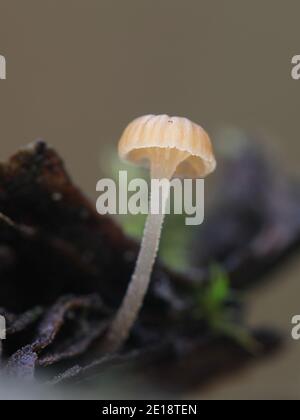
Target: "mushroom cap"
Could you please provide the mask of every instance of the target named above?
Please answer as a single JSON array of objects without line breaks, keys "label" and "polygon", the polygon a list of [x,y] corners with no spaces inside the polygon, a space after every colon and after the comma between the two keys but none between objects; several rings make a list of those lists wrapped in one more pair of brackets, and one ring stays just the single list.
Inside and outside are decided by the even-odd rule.
[{"label": "mushroom cap", "polygon": [[[133,120],[124,131],[119,142],[119,156],[123,159],[132,163],[148,167],[150,165],[154,155],[157,156],[157,152],[164,149],[168,151],[168,157],[173,153],[178,157],[178,153],[182,153],[182,158],[175,171],[173,176],[196,178],[197,177],[204,177],[213,172],[216,166],[216,162],[209,136],[203,128],[186,118],[166,115],[146,115]],[[161,153],[162,157],[162,166],[164,163],[164,153]]]}]

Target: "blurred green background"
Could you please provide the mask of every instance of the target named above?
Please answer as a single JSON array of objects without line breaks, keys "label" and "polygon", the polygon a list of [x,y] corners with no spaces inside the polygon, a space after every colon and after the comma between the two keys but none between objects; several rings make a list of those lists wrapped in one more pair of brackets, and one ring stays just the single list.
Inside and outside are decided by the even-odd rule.
[{"label": "blurred green background", "polygon": [[[299,129],[300,83],[291,79],[291,57],[300,53],[300,0],[275,1],[271,0],[65,0],[0,0],[0,53],[7,58],[7,80],[0,83],[1,158],[5,159],[19,147],[38,138],[43,138],[57,149],[65,159],[73,177],[92,199],[96,199],[95,184],[100,177],[113,174],[112,160],[121,131],[130,120],[137,116],[148,113],[167,113],[171,115],[184,115],[200,123],[214,136],[223,127],[229,125],[259,133],[263,143],[279,157],[284,168],[299,175]],[[287,336],[288,348],[278,356],[211,387],[204,393],[195,392],[193,396],[210,398],[257,397],[281,398],[300,397],[300,344],[289,339],[291,316],[300,312],[299,262],[296,256],[290,265],[276,274],[277,280],[250,294],[250,317],[252,324],[265,322],[280,327]]]}]

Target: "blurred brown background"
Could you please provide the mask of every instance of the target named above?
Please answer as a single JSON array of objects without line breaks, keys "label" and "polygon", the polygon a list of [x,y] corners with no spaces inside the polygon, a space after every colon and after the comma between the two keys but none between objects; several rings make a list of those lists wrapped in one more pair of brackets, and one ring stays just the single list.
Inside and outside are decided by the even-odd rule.
[{"label": "blurred brown background", "polygon": [[[271,0],[53,0],[0,0],[0,53],[7,58],[7,80],[0,83],[1,158],[6,158],[19,147],[40,137],[53,145],[64,157],[73,176],[89,195],[94,196],[96,180],[101,176],[100,163],[110,147],[114,147],[123,128],[131,118],[147,113],[164,113],[187,116],[197,121],[213,133],[223,126],[228,125],[260,132],[264,140],[280,157],[284,165],[298,174],[300,83],[291,79],[291,57],[300,53],[299,0],[276,1]],[[289,345],[285,353],[260,366],[256,366],[232,381],[226,381],[202,395],[208,397],[300,397],[300,344],[288,339]],[[280,326],[288,335],[290,331],[290,317],[300,311],[299,264],[296,258],[287,271],[278,274],[278,281],[263,288],[255,295],[251,306],[253,322],[264,321]]]}]

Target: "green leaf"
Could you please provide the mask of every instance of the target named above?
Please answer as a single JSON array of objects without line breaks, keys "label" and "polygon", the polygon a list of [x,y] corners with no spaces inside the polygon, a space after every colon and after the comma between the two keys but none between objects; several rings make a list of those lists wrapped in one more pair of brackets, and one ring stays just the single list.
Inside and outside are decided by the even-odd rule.
[{"label": "green leaf", "polygon": [[210,284],[208,289],[206,293],[207,303],[215,307],[218,307],[224,304],[225,301],[229,298],[230,292],[230,286],[229,279],[226,273],[221,267],[217,265],[212,265],[210,272]]},{"label": "green leaf", "polygon": [[210,276],[208,284],[201,288],[197,293],[198,309],[198,313],[202,315],[209,323],[214,324],[221,318],[226,301],[230,296],[230,286],[229,279],[227,275],[222,268],[216,265],[213,265],[210,270]]},{"label": "green leaf", "polygon": [[218,264],[211,265],[209,281],[207,285],[197,290],[197,296],[196,294],[197,304],[195,315],[205,319],[213,331],[218,334],[222,334],[226,336],[237,343],[246,350],[254,354],[260,350],[259,344],[252,335],[250,331],[245,327],[236,322],[232,317],[231,309],[225,305],[231,295],[230,282],[227,273]]}]

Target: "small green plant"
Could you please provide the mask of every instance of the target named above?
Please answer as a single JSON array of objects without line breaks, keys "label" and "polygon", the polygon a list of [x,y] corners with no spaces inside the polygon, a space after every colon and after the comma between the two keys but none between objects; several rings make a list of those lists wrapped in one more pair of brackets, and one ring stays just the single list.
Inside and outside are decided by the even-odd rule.
[{"label": "small green plant", "polygon": [[197,316],[206,321],[211,329],[217,333],[225,335],[242,345],[247,351],[254,352],[258,351],[258,344],[246,328],[234,320],[232,307],[227,303],[234,298],[230,286],[230,280],[226,272],[218,265],[215,264],[211,266],[209,279],[208,283],[196,292],[196,306],[195,311]]}]

